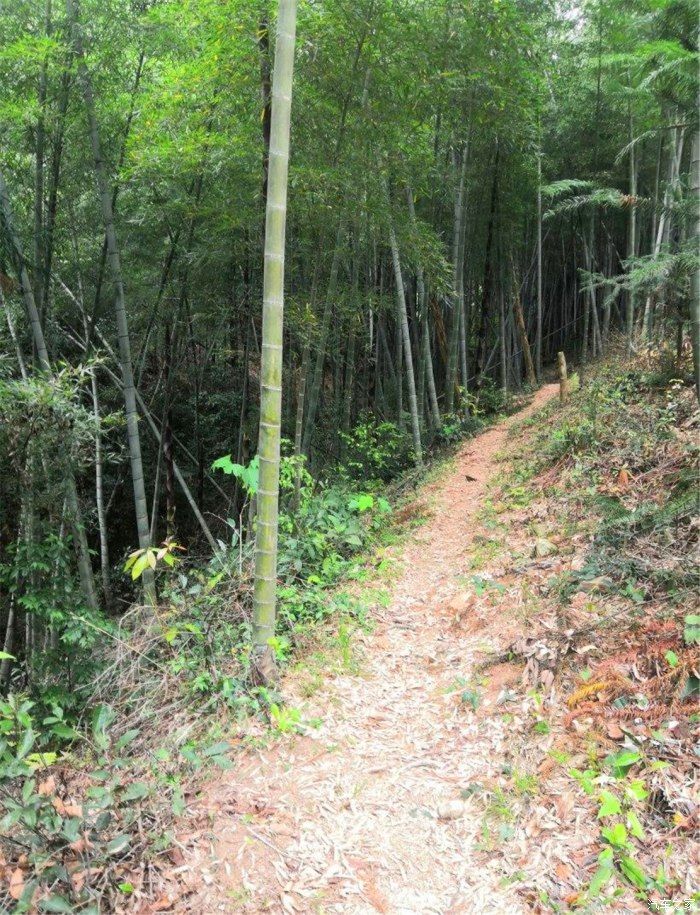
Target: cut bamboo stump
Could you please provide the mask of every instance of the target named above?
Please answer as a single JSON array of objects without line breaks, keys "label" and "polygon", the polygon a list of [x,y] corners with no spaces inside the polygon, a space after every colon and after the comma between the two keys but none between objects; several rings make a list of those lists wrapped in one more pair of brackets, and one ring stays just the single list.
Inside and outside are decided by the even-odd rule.
[{"label": "cut bamboo stump", "polygon": [[569,387],[565,354],[562,352],[558,352],[558,366],[560,386],[560,402],[563,404],[568,401]]}]

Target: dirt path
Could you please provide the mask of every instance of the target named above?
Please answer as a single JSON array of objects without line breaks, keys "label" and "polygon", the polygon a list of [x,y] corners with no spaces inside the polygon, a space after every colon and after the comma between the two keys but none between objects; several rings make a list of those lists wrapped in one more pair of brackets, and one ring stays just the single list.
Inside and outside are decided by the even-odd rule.
[{"label": "dirt path", "polygon": [[506,447],[512,422],[534,412],[556,393],[556,385],[542,387],[526,410],[463,445],[450,474],[428,488],[436,506],[433,516],[401,551],[389,607],[380,614],[374,632],[361,639],[361,673],[335,675],[310,699],[298,699],[304,718],[322,718],[322,725],[309,736],[281,740],[266,752],[247,752],[227,779],[207,797],[210,840],[186,866],[200,871],[205,888],[186,908],[191,912],[276,912],[420,915],[456,913],[516,913],[528,911],[503,881],[496,859],[474,858],[481,835],[481,818],[460,795],[475,780],[483,781],[497,772],[508,731],[479,727],[454,700],[455,684],[468,679],[477,653],[498,631],[498,621],[476,634],[454,627],[449,608],[456,594],[464,590],[475,514],[480,508],[486,484],[497,469],[495,454]]}]

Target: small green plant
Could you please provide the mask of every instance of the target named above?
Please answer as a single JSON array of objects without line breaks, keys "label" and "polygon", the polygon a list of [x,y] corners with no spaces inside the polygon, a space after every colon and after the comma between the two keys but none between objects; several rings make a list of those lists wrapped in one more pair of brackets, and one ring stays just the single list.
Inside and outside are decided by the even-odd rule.
[{"label": "small green plant", "polygon": [[642,779],[634,779],[624,784],[622,793],[614,792],[608,789],[602,789],[598,797],[599,807],[597,817],[606,824],[601,827],[601,837],[606,843],[598,858],[598,868],[588,887],[587,894],[592,899],[598,897],[606,885],[618,873],[639,890],[647,890],[655,883],[646,873],[634,856],[636,848],[632,839],[645,840],[645,834],[635,807],[649,796]]},{"label": "small green plant", "polygon": [[149,547],[131,552],[124,566],[124,572],[131,572],[131,577],[134,581],[140,578],[148,567],[156,571],[159,563],[163,563],[170,568],[174,568],[179,559],[175,551],[185,551],[183,547],[170,538],[167,538],[160,547]]}]

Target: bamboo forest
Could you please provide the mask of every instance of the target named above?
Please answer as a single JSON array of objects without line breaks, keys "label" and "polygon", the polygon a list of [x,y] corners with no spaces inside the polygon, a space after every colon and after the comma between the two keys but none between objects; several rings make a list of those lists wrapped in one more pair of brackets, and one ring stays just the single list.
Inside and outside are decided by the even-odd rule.
[{"label": "bamboo forest", "polygon": [[700,912],[700,408],[700,148],[697,3],[693,0],[0,0],[0,913],[279,913],[283,915],[517,915],[521,913]]}]

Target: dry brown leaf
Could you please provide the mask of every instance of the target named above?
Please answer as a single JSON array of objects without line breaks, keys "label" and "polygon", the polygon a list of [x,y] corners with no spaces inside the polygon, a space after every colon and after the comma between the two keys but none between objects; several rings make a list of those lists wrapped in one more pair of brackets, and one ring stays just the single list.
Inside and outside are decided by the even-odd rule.
[{"label": "dry brown leaf", "polygon": [[575,799],[573,794],[569,792],[558,796],[554,800],[559,818],[563,821],[567,819],[573,808],[575,803]]},{"label": "dry brown leaf", "polygon": [[16,868],[10,876],[9,893],[13,900],[19,900],[24,892],[25,885],[24,874],[21,868]]},{"label": "dry brown leaf", "polygon": [[41,796],[48,796],[54,793],[56,789],[56,782],[54,776],[52,775],[40,783],[37,789],[37,793]]},{"label": "dry brown leaf", "polygon": [[625,490],[629,488],[631,481],[631,474],[626,468],[622,468],[619,472],[617,478],[617,485],[621,488],[619,489]]},{"label": "dry brown leaf", "polygon": [[81,889],[82,889],[85,882],[86,874],[84,870],[78,870],[70,875],[71,882],[75,893],[80,893]]},{"label": "dry brown leaf", "polygon": [[80,838],[69,845],[70,849],[77,854],[81,854],[92,847],[92,843],[90,843],[89,839],[85,835]]}]

